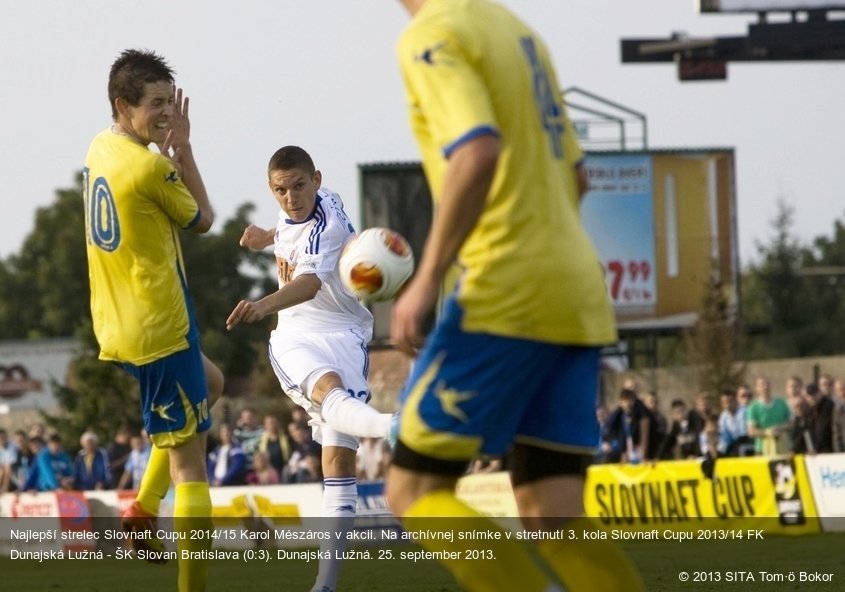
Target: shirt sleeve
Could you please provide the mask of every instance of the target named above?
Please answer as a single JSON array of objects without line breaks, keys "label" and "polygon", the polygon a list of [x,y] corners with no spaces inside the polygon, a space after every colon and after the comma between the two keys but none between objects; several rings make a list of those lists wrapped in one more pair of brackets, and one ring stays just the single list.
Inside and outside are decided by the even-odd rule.
[{"label": "shirt sleeve", "polygon": [[471,53],[464,40],[442,23],[418,26],[410,30],[401,39],[398,47],[400,64],[412,113],[423,119],[434,143],[439,146],[446,157],[461,144],[481,134],[488,133],[498,133],[498,127],[488,89],[479,72],[472,64]]},{"label": "shirt sleeve", "polygon": [[200,212],[196,201],[180,177],[170,161],[159,154],[155,160],[152,176],[148,181],[151,199],[160,207],[175,224],[181,228],[190,228],[200,219]]}]

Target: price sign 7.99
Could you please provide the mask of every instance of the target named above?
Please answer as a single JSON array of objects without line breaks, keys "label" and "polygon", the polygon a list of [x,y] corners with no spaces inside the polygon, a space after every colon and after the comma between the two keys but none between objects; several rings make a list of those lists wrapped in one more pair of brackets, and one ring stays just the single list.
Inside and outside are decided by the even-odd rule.
[{"label": "price sign 7.99", "polygon": [[611,299],[616,307],[652,305],[656,304],[656,292],[652,264],[647,260],[631,259],[627,260],[613,259],[604,262],[605,277]]}]

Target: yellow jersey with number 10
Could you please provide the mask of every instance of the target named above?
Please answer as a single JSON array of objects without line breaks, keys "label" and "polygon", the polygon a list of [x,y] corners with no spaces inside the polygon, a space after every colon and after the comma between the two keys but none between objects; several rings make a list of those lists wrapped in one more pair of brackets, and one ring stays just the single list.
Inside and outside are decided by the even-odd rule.
[{"label": "yellow jersey with number 10", "polygon": [[423,164],[435,201],[439,199],[449,156],[460,145],[482,134],[498,134],[503,149],[483,214],[458,254],[463,273],[457,288],[457,297],[464,311],[464,330],[572,345],[598,345],[616,342],[615,325],[599,259],[580,222],[578,191],[573,167],[583,157],[562,101],[559,85],[543,42],[528,27],[502,7],[484,0],[428,0],[400,37],[398,51],[410,111],[411,125],[421,150]]},{"label": "yellow jersey with number 10", "polygon": [[101,349],[100,358],[143,365],[188,347],[187,337],[191,324],[190,306],[178,233],[180,228],[188,228],[199,220],[200,213],[196,202],[168,159],[125,136],[106,130],[94,137],[86,157],[84,175],[85,220],[93,325]]}]

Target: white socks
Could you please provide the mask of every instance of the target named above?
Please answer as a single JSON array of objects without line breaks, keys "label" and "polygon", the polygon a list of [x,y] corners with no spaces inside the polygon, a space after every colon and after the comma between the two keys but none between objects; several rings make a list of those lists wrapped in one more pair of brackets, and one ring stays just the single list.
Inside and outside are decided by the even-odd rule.
[{"label": "white socks", "polygon": [[348,542],[347,536],[352,530],[357,504],[357,482],[355,477],[324,478],[324,487],[322,507],[322,515],[327,518],[327,528],[331,534],[331,538],[327,541],[322,541],[320,551],[328,552],[329,558],[320,557],[317,577],[312,590],[336,590],[338,578],[342,562],[339,558],[347,548]]},{"label": "white socks", "polygon": [[335,388],[328,392],[323,399],[320,412],[325,422],[336,431],[356,437],[371,437],[382,438],[388,436],[393,415],[380,413],[361,400],[350,395],[341,388]]}]

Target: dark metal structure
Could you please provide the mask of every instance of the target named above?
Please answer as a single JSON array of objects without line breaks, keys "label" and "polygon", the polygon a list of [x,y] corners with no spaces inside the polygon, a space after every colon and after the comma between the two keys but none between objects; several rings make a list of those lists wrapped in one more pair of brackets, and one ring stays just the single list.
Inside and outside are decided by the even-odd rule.
[{"label": "dark metal structure", "polygon": [[[791,5],[797,9],[784,11],[776,8],[757,11],[757,22],[750,24],[746,36],[734,36],[697,38],[675,33],[666,38],[621,39],[621,58],[623,63],[677,63],[679,80],[723,80],[727,78],[727,66],[729,62],[789,61],[845,60],[845,19],[841,11],[845,8],[845,3],[839,4],[832,0],[825,4],[797,0]],[[704,13],[724,13],[729,11],[719,8],[719,0],[702,0],[700,10]],[[808,10],[798,10],[802,6],[818,6]],[[735,9],[734,13],[751,10]],[[774,8],[778,4],[768,4]]]}]

